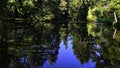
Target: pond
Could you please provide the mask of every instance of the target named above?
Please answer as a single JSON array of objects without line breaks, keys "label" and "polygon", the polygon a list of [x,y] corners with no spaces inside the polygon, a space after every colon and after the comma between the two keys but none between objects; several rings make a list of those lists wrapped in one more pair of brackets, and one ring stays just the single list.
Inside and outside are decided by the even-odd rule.
[{"label": "pond", "polygon": [[[25,24],[25,25],[19,23],[15,24],[14,23],[12,24],[10,23],[11,26],[7,26],[6,24],[7,29],[3,29],[5,30],[1,33],[1,39],[3,35],[4,36],[6,37],[5,41],[2,39],[0,51],[0,67],[3,68],[120,68],[120,33],[119,29],[115,35],[114,34],[115,28],[113,28],[101,23],[94,23],[86,22],[88,23],[80,22],[70,22],[66,24],[65,22],[49,23],[40,24],[42,23],[40,21],[39,24],[35,24],[29,25]],[[113,34],[115,37],[113,39]]]}]

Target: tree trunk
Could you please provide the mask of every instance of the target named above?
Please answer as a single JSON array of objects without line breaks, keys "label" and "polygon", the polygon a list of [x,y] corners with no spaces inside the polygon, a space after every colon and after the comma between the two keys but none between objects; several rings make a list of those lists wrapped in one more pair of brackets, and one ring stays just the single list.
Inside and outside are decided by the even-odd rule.
[{"label": "tree trunk", "polygon": [[[117,32],[117,29],[115,28],[113,35],[113,38],[114,40]],[[116,12],[114,12],[114,15],[115,23],[113,24],[117,23],[117,19]]]},{"label": "tree trunk", "polygon": [[88,5],[83,3],[83,4],[80,8],[79,10],[78,21],[87,21],[87,18],[89,7]]}]

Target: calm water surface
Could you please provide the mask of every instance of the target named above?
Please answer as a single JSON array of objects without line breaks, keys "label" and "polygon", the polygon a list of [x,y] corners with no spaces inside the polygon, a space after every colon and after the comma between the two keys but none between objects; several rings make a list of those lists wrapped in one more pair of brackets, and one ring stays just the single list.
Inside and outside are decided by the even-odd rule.
[{"label": "calm water surface", "polygon": [[[120,33],[118,29],[114,40],[113,38],[114,28],[108,27],[102,24],[90,23],[85,24],[75,23],[68,23],[67,25],[63,24],[61,25],[48,23],[44,25],[40,25],[39,27],[32,26],[26,27],[27,26],[20,27],[22,26],[13,27],[9,28],[7,35],[6,33],[7,38],[8,39],[0,44],[3,45],[3,46],[1,50],[0,57],[0,68],[120,68]],[[49,25],[51,27],[49,27],[45,25]]]},{"label": "calm water surface", "polygon": [[[58,53],[58,58],[54,64],[52,65],[48,62],[50,61],[46,61],[44,65],[43,64],[43,68],[88,68],[89,67],[94,68],[95,66],[95,62],[92,61],[92,59],[89,59],[88,63],[81,64],[81,62],[77,59],[75,54],[74,53],[73,49],[71,48],[73,47],[72,42],[72,36],[68,36],[67,43],[67,44],[64,43],[64,42],[62,39],[60,43],[59,55]],[[67,47],[66,49],[65,44],[67,46]]]}]

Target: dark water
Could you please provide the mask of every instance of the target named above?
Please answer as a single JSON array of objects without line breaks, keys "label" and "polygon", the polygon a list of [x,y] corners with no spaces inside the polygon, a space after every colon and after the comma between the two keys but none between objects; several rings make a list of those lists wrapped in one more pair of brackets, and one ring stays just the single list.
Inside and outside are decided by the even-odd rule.
[{"label": "dark water", "polygon": [[[120,32],[118,29],[114,39],[113,38],[114,31],[115,29],[111,27],[106,26],[105,24],[87,23],[68,23],[67,25],[63,23],[64,24],[58,24],[52,23],[54,24],[48,23],[44,24],[30,25],[21,26],[21,24],[17,24],[17,26],[16,28],[16,24],[12,24],[12,26],[8,26],[1,32],[1,39],[0,46],[1,44],[0,53],[0,68],[120,68]],[[3,36],[6,39],[2,39]]]}]

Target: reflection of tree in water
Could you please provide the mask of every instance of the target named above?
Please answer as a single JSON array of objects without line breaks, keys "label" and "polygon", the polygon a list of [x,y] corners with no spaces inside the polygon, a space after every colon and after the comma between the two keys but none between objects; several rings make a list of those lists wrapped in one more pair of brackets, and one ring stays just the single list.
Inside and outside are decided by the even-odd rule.
[{"label": "reflection of tree in water", "polygon": [[[58,33],[60,27],[58,26],[59,27],[54,27],[53,25],[53,27],[49,29],[50,28],[45,26],[47,25],[40,25],[36,27],[35,25],[30,25],[32,26],[25,26],[25,27],[23,26],[16,29],[14,29],[10,32],[9,36],[10,34],[9,41],[10,44],[9,49],[9,53],[13,54],[14,58],[12,56],[11,58],[11,62],[10,66],[14,68],[31,67],[41,66],[43,65],[45,61],[49,60],[50,64],[56,63],[54,62],[56,61],[58,52],[59,46],[60,37],[59,32]],[[29,27],[31,28],[28,28]]]},{"label": "reflection of tree in water", "polygon": [[[53,47],[51,46],[47,47],[49,46],[43,47],[39,47],[41,48],[37,47],[38,48],[33,47],[34,48],[36,49],[32,49],[30,53],[29,51],[28,54],[24,57],[23,55],[23,58],[26,58],[23,60],[22,59],[21,57],[21,61],[25,61],[24,62],[24,64],[23,64],[25,67],[30,66],[30,67],[43,66],[44,62],[47,60],[51,61],[50,62],[50,64],[56,63],[55,62],[57,58],[57,57],[59,46],[57,45]],[[40,46],[40,45],[39,44],[39,46]],[[21,62],[21,63],[22,63],[23,62]]]},{"label": "reflection of tree in water", "polygon": [[[116,66],[118,66],[120,62],[118,55],[119,57],[120,55],[119,56],[120,51],[118,50],[120,47],[119,46],[119,42],[118,41],[120,40],[116,39],[112,39],[112,37],[114,30],[110,27],[104,27],[107,25],[102,25],[102,26],[99,24],[100,27],[96,27],[95,29],[99,29],[101,30],[97,32],[95,31],[96,30],[92,31],[97,33],[94,33],[99,35],[95,37],[98,37],[94,40],[96,40],[96,44],[98,44],[101,48],[102,49],[98,52],[101,54],[99,60],[97,58],[96,61],[97,61],[96,66],[97,68],[102,67],[106,67],[110,68],[108,67],[116,68]],[[118,34],[119,36],[119,33]]]},{"label": "reflection of tree in water", "polygon": [[[75,20],[86,21],[87,17],[88,8],[90,7],[90,3],[94,2],[94,0],[89,2],[84,2],[87,0],[81,0],[83,1],[77,4],[79,5],[73,3],[72,5],[72,2],[76,0],[71,1],[61,0],[6,0],[2,1],[2,0],[0,2],[2,3],[0,9],[1,7],[0,16],[0,55],[0,61],[4,61],[2,65],[6,64],[9,64],[9,60],[8,57],[10,56],[10,59],[15,59],[11,61],[12,66],[16,68],[23,68],[21,67],[20,67],[22,63],[19,62],[19,58],[24,57],[21,59],[27,59],[25,60],[24,60],[25,66],[36,65],[40,65],[42,66],[45,61],[49,59],[49,62],[52,64],[56,61],[59,47],[60,36],[59,33],[60,28],[63,26],[63,31],[65,31],[61,35],[64,40],[66,44],[66,49],[67,47],[67,37],[70,33],[73,37],[73,48],[75,53],[77,57],[81,62],[82,63],[88,62],[90,58],[97,62],[95,67],[102,67],[100,66],[107,67],[115,67],[115,66],[120,64],[120,57],[119,59],[120,53],[120,46],[119,48],[120,42],[120,34],[119,30],[114,40],[112,38],[113,33],[113,29],[109,28],[108,29],[104,28],[102,29],[98,27],[96,27],[89,32],[89,28],[86,27],[86,24],[72,23],[72,27],[71,25],[70,28],[71,32],[69,32],[68,24],[69,16],[73,18],[70,19]],[[9,23],[5,21],[1,21],[1,19],[4,19],[8,21],[9,18],[13,21]],[[96,45],[97,45],[98,43],[101,48],[102,49],[98,50]],[[23,21],[28,19],[27,23]],[[55,22],[57,21],[65,21],[63,22]],[[8,54],[6,53],[10,51],[10,55]],[[35,20],[31,22],[29,21],[31,21],[30,19]],[[19,22],[15,22],[12,20],[15,20]],[[93,26],[93,22],[91,27],[93,28],[94,24]],[[7,65],[4,67],[2,68],[7,68]],[[52,23],[47,23],[50,22],[53,21]],[[97,53],[99,51],[100,55]],[[40,22],[40,21],[44,21],[45,22]],[[82,3],[82,5],[79,4]],[[6,59],[7,62],[5,62]],[[96,37],[98,38],[93,38]],[[103,60],[102,62],[100,61]]]},{"label": "reflection of tree in water", "polygon": [[[120,56],[119,52],[120,53],[118,40],[113,40],[112,38],[112,34],[110,34],[114,31],[112,30],[111,29],[106,27],[107,28],[103,28],[99,27],[94,28],[95,30],[91,30],[93,31],[88,33],[96,32],[93,34],[95,35],[89,34],[88,36],[87,32],[88,31],[83,28],[82,30],[82,27],[76,27],[78,28],[73,27],[76,28],[72,30],[73,40],[73,49],[76,56],[80,61],[82,64],[87,63],[88,63],[88,62],[91,58],[95,63],[96,61],[96,66],[94,67],[99,68],[103,67],[101,68],[107,67],[109,68],[110,67],[114,68],[119,66],[120,61],[119,56]],[[99,31],[95,31],[97,30],[95,29],[100,29]],[[82,35],[83,34],[85,35]]]},{"label": "reflection of tree in water", "polygon": [[[103,28],[95,27],[98,29],[90,30],[94,32],[89,32],[89,33],[93,33],[92,34],[88,34],[88,31],[89,28],[86,28],[86,24],[84,23],[68,23],[64,22],[50,23],[44,23],[40,22],[38,23],[26,25],[24,22],[25,26],[22,26],[22,24],[14,24],[13,25],[14,26],[9,29],[8,28],[9,33],[5,35],[3,35],[7,37],[7,39],[6,39],[9,46],[8,48],[9,54],[4,55],[1,50],[1,54],[3,55],[1,58],[6,60],[5,64],[10,64],[11,67],[16,68],[28,67],[41,66],[45,63],[44,62],[48,60],[50,64],[54,64],[57,58],[58,51],[59,47],[59,43],[61,36],[62,38],[62,40],[67,41],[67,37],[68,35],[72,35],[73,37],[73,49],[76,56],[80,61],[82,64],[86,63],[91,59],[96,62],[96,67],[98,68],[102,66],[103,67],[114,67],[118,65],[119,65],[120,61],[119,57],[120,53],[119,41],[119,34],[117,34],[116,38],[118,38],[113,40],[112,38],[112,34],[113,30],[109,28]],[[7,59],[5,58],[9,57],[9,59]],[[5,52],[8,50],[5,48],[7,50],[3,52]],[[4,61],[2,60],[0,59],[0,61]],[[16,26],[18,27],[14,27],[15,26],[14,25]],[[59,32],[62,31],[62,33]],[[100,29],[99,31],[97,30]],[[2,44],[3,46],[3,43]],[[67,45],[66,46],[67,48]],[[3,64],[4,66],[4,63]]]},{"label": "reflection of tree in water", "polygon": [[89,39],[86,27],[86,24],[82,23],[78,24],[80,23],[76,24],[80,26],[81,27],[75,28],[72,30],[73,40],[73,47],[74,53],[75,53],[77,58],[79,59],[81,63],[87,63],[89,61],[90,57],[91,48],[89,44],[88,46]]}]

